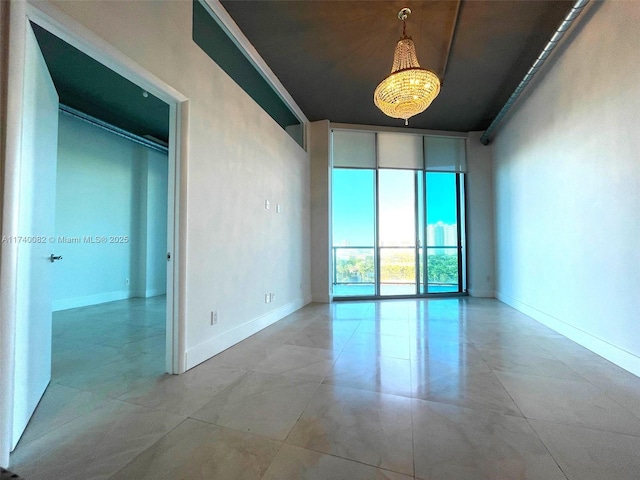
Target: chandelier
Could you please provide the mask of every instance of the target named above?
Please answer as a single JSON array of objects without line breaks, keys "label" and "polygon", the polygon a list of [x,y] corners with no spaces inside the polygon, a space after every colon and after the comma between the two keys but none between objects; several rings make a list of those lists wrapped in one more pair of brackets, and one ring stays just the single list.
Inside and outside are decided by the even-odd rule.
[{"label": "chandelier", "polygon": [[411,12],[410,8],[403,8],[398,14],[398,18],[403,21],[403,36],[398,42],[395,48],[393,64],[390,75],[381,81],[374,91],[374,104],[388,117],[404,119],[407,126],[409,118],[426,110],[440,91],[440,80],[436,74],[430,70],[421,68],[417,59],[414,42],[406,33],[406,19]]}]

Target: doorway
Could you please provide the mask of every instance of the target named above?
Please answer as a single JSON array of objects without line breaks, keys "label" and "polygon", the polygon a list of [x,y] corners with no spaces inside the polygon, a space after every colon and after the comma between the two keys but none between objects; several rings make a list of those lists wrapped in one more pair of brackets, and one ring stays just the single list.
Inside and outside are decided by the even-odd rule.
[{"label": "doorway", "polygon": [[[62,386],[114,397],[133,389],[144,379],[157,377],[165,372],[166,317],[167,191],[168,178],[166,149],[146,145],[130,134],[67,107],[59,110],[55,218],[55,242],[50,245],[60,259],[52,266],[52,373],[48,396],[64,390]],[[42,423],[40,412],[36,411],[37,422]],[[30,437],[31,424],[23,437]]]},{"label": "doorway", "polygon": [[[25,178],[19,174],[26,140],[23,131],[23,120],[29,112],[25,108],[25,93],[23,87],[27,73],[25,40],[31,28],[29,22],[34,22],[135,83],[141,88],[168,103],[170,108],[168,193],[167,224],[167,306],[165,323],[167,348],[164,370],[170,373],[178,373],[185,368],[180,360],[183,347],[179,338],[177,288],[178,271],[175,260],[180,257],[178,246],[178,217],[180,193],[180,143],[185,133],[181,128],[185,118],[186,98],[99,39],[79,29],[70,19],[53,19],[34,6],[23,2],[15,2],[10,11],[12,28],[10,32],[11,55],[8,68],[13,72],[8,85],[7,126],[7,140],[5,170],[5,191],[3,209],[3,232],[19,231],[19,226],[24,223],[20,217],[21,193],[29,189],[21,188],[20,182]],[[9,451],[16,440],[16,435],[10,433],[14,428],[13,409],[19,389],[23,388],[25,383],[16,370],[16,346],[14,341],[6,344],[0,353],[4,386],[0,403],[0,463],[7,464]],[[2,252],[1,315],[3,336],[10,339],[15,338],[20,299],[16,292],[30,277],[19,274],[21,263],[17,245],[3,245]],[[28,317],[21,316],[20,321],[23,326],[32,320]],[[40,363],[48,363],[46,358]],[[50,356],[48,360],[50,371]]]}]

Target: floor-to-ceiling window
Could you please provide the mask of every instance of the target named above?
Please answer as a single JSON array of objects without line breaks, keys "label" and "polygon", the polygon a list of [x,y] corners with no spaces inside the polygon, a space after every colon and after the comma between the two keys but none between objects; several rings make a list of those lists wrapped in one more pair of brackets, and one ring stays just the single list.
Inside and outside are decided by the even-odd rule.
[{"label": "floor-to-ceiling window", "polygon": [[344,168],[334,170],[332,182],[335,201],[341,206],[338,210],[334,210],[333,225],[333,282],[339,294],[363,296],[376,294],[375,241],[375,170],[367,169],[352,169]]},{"label": "floor-to-ceiling window", "polygon": [[382,297],[465,292],[464,202],[465,140],[459,137],[441,137],[399,133],[334,130],[332,136],[333,167],[332,172],[332,235],[333,297]]},{"label": "floor-to-ceiling window", "polygon": [[416,220],[415,209],[416,200],[415,181],[415,172],[411,170],[391,169],[379,169],[378,174],[378,248],[380,267],[379,295],[411,295],[416,294],[417,282]]}]

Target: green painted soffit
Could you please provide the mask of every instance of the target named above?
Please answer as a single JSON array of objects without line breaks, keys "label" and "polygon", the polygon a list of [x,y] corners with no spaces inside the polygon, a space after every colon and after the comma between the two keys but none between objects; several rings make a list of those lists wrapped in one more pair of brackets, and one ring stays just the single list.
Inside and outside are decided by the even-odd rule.
[{"label": "green painted soffit", "polygon": [[146,97],[142,96],[143,89],[36,24],[31,24],[59,96],[61,103],[120,128],[140,136],[150,135],[168,143],[169,131],[169,105],[150,94]]},{"label": "green painted soffit", "polygon": [[283,128],[296,125],[301,123],[291,110],[235,44],[203,5],[197,0],[193,0],[193,28],[192,37],[195,43],[218,65]]}]

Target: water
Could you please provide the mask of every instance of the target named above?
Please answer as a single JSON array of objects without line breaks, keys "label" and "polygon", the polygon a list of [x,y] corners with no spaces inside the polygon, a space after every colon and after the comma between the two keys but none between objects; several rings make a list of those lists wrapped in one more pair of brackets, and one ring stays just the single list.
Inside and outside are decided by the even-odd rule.
[{"label": "water", "polygon": [[[338,284],[333,286],[333,295],[337,297],[362,296],[371,296],[375,295],[375,286],[372,284]],[[381,287],[381,295],[395,296],[396,295],[415,295],[416,286],[411,284],[383,284]],[[458,293],[458,285],[428,284],[428,293]]]}]

